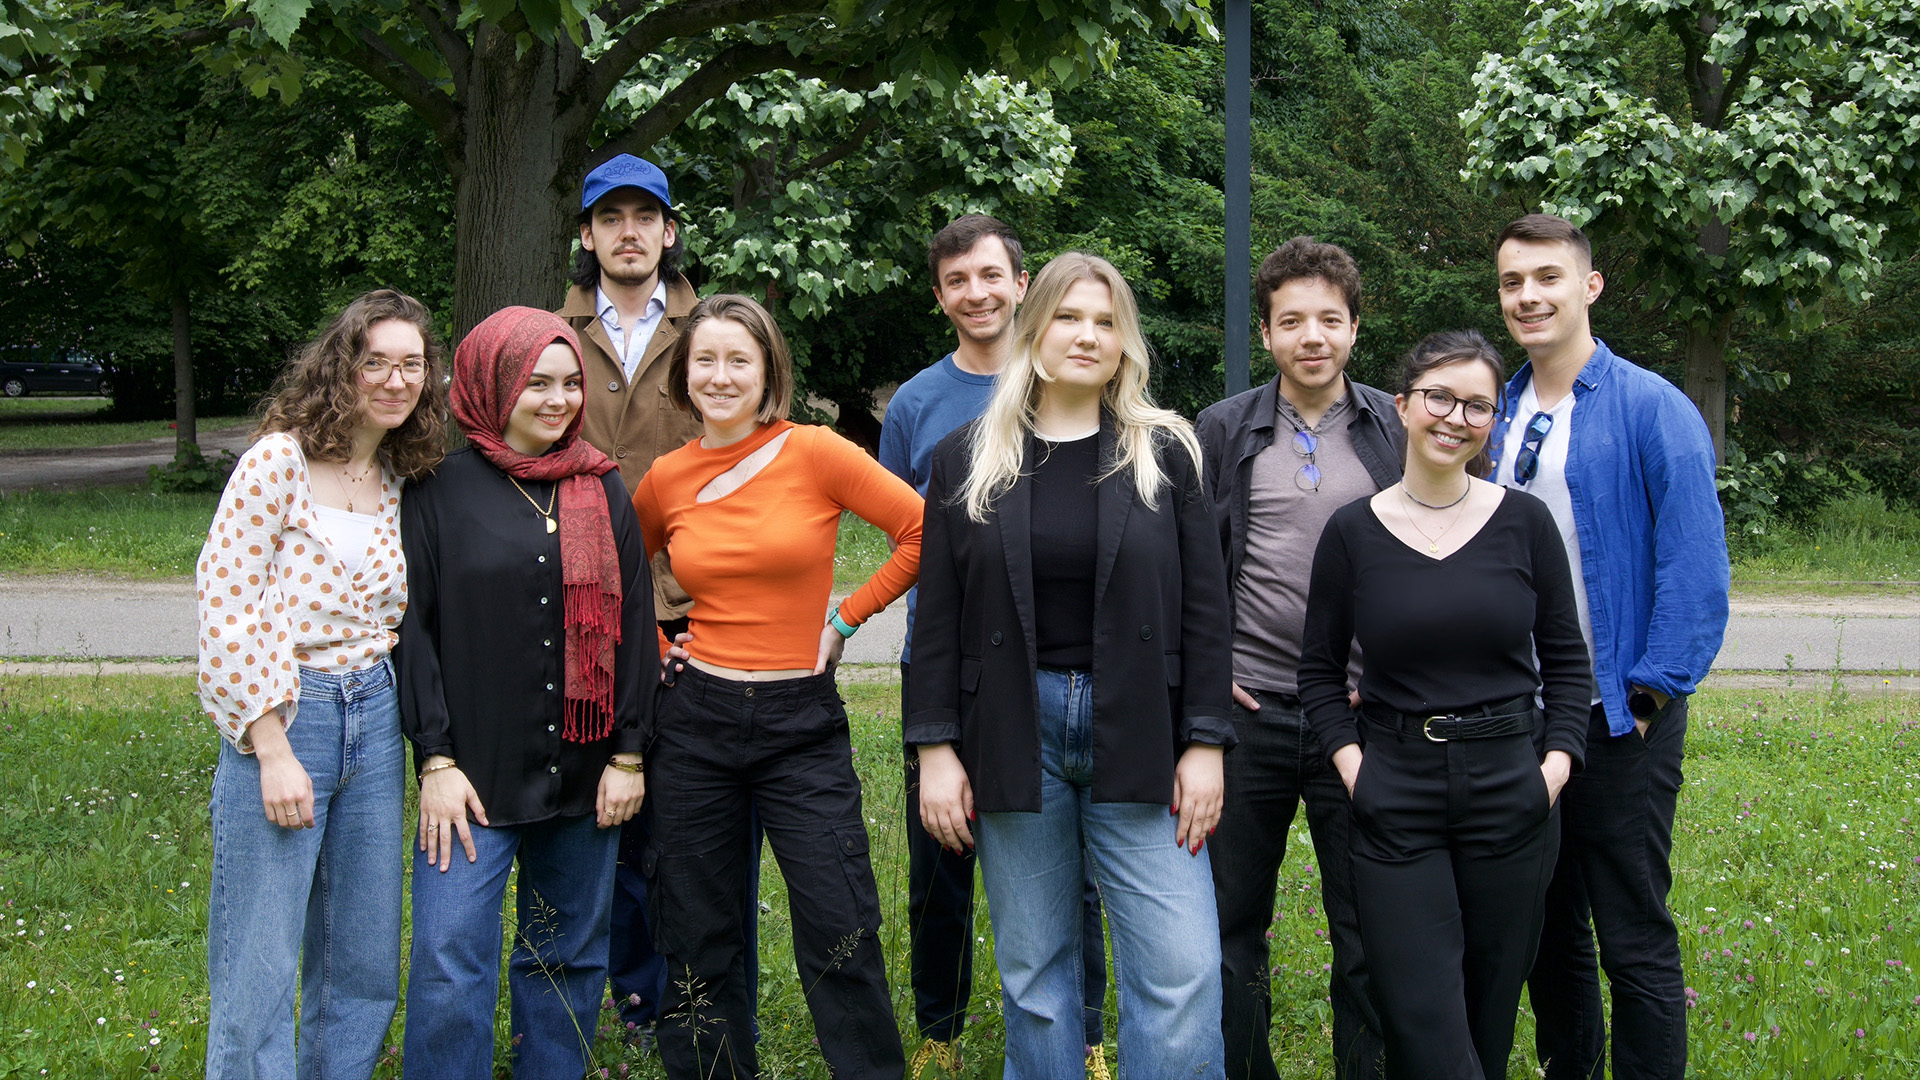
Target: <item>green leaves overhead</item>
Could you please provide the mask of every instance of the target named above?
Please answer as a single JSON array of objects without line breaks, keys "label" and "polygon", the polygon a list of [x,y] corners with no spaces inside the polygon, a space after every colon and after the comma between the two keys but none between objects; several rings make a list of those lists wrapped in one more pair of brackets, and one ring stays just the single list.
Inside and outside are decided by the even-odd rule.
[{"label": "green leaves overhead", "polygon": [[[1512,183],[1543,183],[1547,208],[1646,245],[1651,257],[1642,265],[1649,300],[1700,317],[1750,304],[1781,322],[1803,320],[1819,308],[1801,301],[1833,284],[1855,302],[1865,298],[1885,256],[1920,238],[1920,9],[1902,0],[1800,0],[1749,7],[1727,0],[1576,0],[1536,4],[1522,47],[1515,55],[1488,54],[1474,78],[1480,99],[1459,118],[1474,148],[1463,174],[1501,188]],[[1660,85],[1622,62],[1622,43],[1661,42],[1691,76],[1684,86]],[[1730,231],[1725,253],[1702,250],[1702,231],[1722,225]]]}]

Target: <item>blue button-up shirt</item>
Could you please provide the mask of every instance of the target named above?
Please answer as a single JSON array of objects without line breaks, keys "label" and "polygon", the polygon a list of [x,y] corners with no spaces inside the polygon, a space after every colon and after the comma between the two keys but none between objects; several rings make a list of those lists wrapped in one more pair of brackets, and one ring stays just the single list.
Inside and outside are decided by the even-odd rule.
[{"label": "blue button-up shirt", "polygon": [[[1595,352],[1576,378],[1566,473],[1594,637],[1594,674],[1612,734],[1621,736],[1635,727],[1625,699],[1635,683],[1674,697],[1691,693],[1709,669],[1721,646],[1727,621],[1730,570],[1723,517],[1715,486],[1715,461],[1707,426],[1691,401],[1667,380],[1618,356],[1596,338]],[[1518,371],[1507,386],[1501,414],[1488,443],[1497,466],[1521,393],[1533,375],[1531,362]]]}]

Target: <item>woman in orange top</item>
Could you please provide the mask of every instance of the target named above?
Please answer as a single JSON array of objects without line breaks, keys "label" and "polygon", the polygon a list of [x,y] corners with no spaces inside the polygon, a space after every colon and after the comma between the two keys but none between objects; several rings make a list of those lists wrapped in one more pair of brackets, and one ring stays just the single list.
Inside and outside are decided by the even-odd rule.
[{"label": "woman in orange top", "polygon": [[[651,841],[644,856],[655,939],[669,966],[669,989],[657,1043],[669,1076],[758,1075],[750,1002],[740,980],[727,977],[740,953],[749,860],[749,805],[755,809],[787,882],[796,961],[823,1055],[836,1078],[900,1077],[905,1067],[877,934],[880,917],[846,715],[830,673],[847,635],[910,588],[918,574],[922,504],[919,495],[853,444],[826,428],[788,422],[793,383],[790,349],[770,315],[750,298],[722,293],[696,307],[669,360],[668,392],[675,405],[700,418],[704,436],[657,460],[634,493],[649,558],[664,546],[676,577],[693,599],[688,660],[662,698],[647,760]],[[890,559],[851,596],[829,612],[837,522],[847,509],[885,530],[898,545]]]}]

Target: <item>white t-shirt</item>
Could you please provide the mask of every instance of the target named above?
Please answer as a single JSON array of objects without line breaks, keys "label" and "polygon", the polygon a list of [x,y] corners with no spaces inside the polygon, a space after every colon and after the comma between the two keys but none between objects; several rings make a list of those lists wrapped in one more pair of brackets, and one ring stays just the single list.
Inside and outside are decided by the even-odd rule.
[{"label": "white t-shirt", "polygon": [[[1566,474],[1571,426],[1576,397],[1570,392],[1546,412],[1553,422],[1539,448],[1539,463],[1532,481],[1523,484],[1515,479],[1514,470],[1531,420],[1540,410],[1535,381],[1529,381],[1519,399],[1513,421],[1508,427],[1496,481],[1503,486],[1523,490],[1539,498],[1549,508],[1562,538],[1574,584],[1579,625],[1591,658],[1593,654],[1594,638],[1582,571],[1581,551]],[[1597,704],[1601,699],[1596,693],[1591,702]]]},{"label": "white t-shirt", "polygon": [[377,520],[375,515],[355,513],[316,503],[313,506],[321,539],[350,573],[359,573],[372,542]]}]

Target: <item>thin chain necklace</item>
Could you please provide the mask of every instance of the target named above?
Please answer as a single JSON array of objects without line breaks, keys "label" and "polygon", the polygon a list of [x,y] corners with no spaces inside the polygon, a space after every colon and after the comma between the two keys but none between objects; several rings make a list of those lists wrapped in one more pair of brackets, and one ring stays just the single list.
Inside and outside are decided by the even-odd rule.
[{"label": "thin chain necklace", "polygon": [[557,483],[551,493],[547,507],[543,509],[518,483],[514,477],[508,476],[509,480],[543,519],[546,533],[551,534],[556,532],[557,525],[552,515],[558,488]]},{"label": "thin chain necklace", "polygon": [[[1440,550],[1439,542],[1458,522],[1464,514],[1464,505],[1456,511],[1451,521],[1436,534],[1427,534],[1415,520],[1410,511],[1403,506],[1403,515],[1411,527],[1428,542],[1428,554],[1438,554]],[[1412,496],[1403,482],[1399,486],[1404,496],[1410,501],[1431,509],[1444,509],[1444,507],[1432,507]],[[1464,502],[1466,495],[1463,495],[1446,506],[1459,505]],[[1472,489],[1469,482],[1468,494]]]},{"label": "thin chain necklace", "polygon": [[342,478],[348,475],[345,463],[333,463],[336,484],[345,498],[347,512],[356,513],[354,499],[360,492],[365,481],[372,473],[375,466],[371,461],[358,477],[351,477],[351,486]]}]

